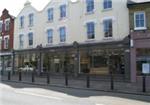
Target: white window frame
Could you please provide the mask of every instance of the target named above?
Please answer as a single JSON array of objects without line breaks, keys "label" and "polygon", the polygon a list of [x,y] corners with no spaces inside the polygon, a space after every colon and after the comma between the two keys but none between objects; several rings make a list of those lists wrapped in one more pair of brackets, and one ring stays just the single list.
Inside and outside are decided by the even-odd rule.
[{"label": "white window frame", "polygon": [[[144,11],[136,11],[138,12],[134,12],[134,30],[143,30],[147,29],[146,26],[146,15]],[[139,14],[140,13],[144,14],[144,27],[137,27],[136,24],[136,15]]]},{"label": "white window frame", "polygon": [[1,31],[2,33],[3,27],[3,21],[0,21],[1,25],[0,27],[1,27],[0,33]]},{"label": "white window frame", "polygon": [[[4,36],[4,40],[3,38],[4,42],[3,40],[4,44],[4,49],[8,49],[9,47],[9,35]],[[8,38],[8,45],[6,46],[5,38]]]},{"label": "white window frame", "polygon": [[[10,18],[6,19],[5,20],[5,31],[8,31],[10,30]],[[7,27],[6,22],[8,22],[9,20],[9,29],[7,30]]]},{"label": "white window frame", "polygon": [[22,47],[20,42],[21,42],[20,40],[20,36],[22,36],[23,40],[24,38],[24,34],[19,34],[19,47],[21,50],[24,46],[24,40],[22,41]]},{"label": "white window frame", "polygon": [[[103,33],[104,37],[103,35],[104,39],[112,39],[113,37],[113,18],[106,17],[108,18],[103,19]],[[112,36],[105,37],[104,24],[105,21],[107,21],[110,20],[112,21]]]},{"label": "white window frame", "polygon": [[0,49],[2,49],[2,37],[0,37]]}]

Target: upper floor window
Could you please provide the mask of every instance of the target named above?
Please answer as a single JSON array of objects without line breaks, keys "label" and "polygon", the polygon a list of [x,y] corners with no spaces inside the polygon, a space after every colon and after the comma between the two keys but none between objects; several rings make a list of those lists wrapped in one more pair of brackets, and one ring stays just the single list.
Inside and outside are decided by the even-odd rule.
[{"label": "upper floor window", "polygon": [[2,37],[0,37],[0,50],[2,47]]},{"label": "upper floor window", "polygon": [[8,49],[9,47],[9,37],[5,37],[4,40],[4,49]]},{"label": "upper floor window", "polygon": [[94,8],[94,0],[86,0],[86,12],[93,12]]},{"label": "upper floor window", "polygon": [[20,28],[23,28],[24,26],[24,16],[21,16],[20,19]]},{"label": "upper floor window", "polygon": [[0,22],[0,32],[2,32],[2,24],[3,24],[1,20]]},{"label": "upper floor window", "polygon": [[53,21],[53,8],[49,8],[47,11],[48,17],[48,21]]},{"label": "upper floor window", "polygon": [[19,47],[22,48],[23,48],[23,42],[24,44],[23,35],[24,34],[20,34],[19,37]]},{"label": "upper floor window", "polygon": [[31,14],[29,14],[29,26],[33,26],[34,17],[33,13]]},{"label": "upper floor window", "polygon": [[95,37],[95,23],[94,22],[90,22],[86,24],[87,26],[87,38],[90,39],[94,39]]},{"label": "upper floor window", "polygon": [[103,3],[104,9],[108,9],[112,8],[112,0],[104,0],[104,5]]},{"label": "upper floor window", "polygon": [[48,43],[52,43],[53,41],[53,30],[52,29],[48,29],[47,32],[47,41]]},{"label": "upper floor window", "polygon": [[66,17],[66,5],[61,5],[60,8],[60,18],[62,18]]},{"label": "upper floor window", "polygon": [[10,27],[10,20],[6,20],[5,23],[5,31],[9,31]]},{"label": "upper floor window", "polygon": [[28,38],[29,46],[32,46],[33,44],[33,33],[32,32],[28,34]]},{"label": "upper floor window", "polygon": [[66,40],[66,28],[65,27],[61,27],[59,28],[60,36],[60,42],[65,42]]},{"label": "upper floor window", "polygon": [[103,21],[104,27],[104,36],[105,38],[112,37],[113,36],[112,29],[112,19],[107,19]]},{"label": "upper floor window", "polygon": [[146,23],[145,12],[135,12],[134,15],[134,25],[135,29],[138,29],[136,30],[141,29],[146,29]]}]

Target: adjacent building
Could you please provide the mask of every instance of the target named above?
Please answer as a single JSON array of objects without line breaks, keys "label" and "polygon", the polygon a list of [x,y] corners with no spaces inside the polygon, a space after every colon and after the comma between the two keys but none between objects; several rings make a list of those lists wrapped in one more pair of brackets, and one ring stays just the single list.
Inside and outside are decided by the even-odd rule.
[{"label": "adjacent building", "polygon": [[95,74],[108,75],[111,71],[115,74],[130,79],[130,64],[129,60],[130,56],[129,47],[129,21],[128,17],[129,17],[127,5],[127,0],[90,0],[78,0],[75,2],[68,0],[61,0],[59,1],[51,0],[42,11],[38,11],[32,6],[30,2],[26,2],[23,8],[16,18],[15,23],[14,45],[16,62],[15,66],[18,68],[22,67],[27,64],[35,67],[36,70],[40,72],[45,72],[43,71],[62,73],[67,71],[68,72],[76,75],[82,73],[87,73]]},{"label": "adjacent building", "polygon": [[142,71],[143,67],[142,68],[143,63],[145,63],[150,64],[150,21],[150,1],[146,0],[137,1],[133,0],[131,0],[128,2],[129,14],[130,31],[131,39],[131,50],[130,48],[131,56],[131,69],[130,67],[131,73],[131,78],[132,82],[138,82],[138,81],[142,79],[140,79],[143,73]]},{"label": "adjacent building", "polygon": [[12,63],[11,59],[12,60],[13,45],[14,41],[13,43],[14,35],[14,16],[10,15],[8,10],[6,9],[4,9],[0,18],[0,53],[1,51],[0,56],[0,67],[1,67],[0,69],[3,70],[11,70],[12,65],[11,61]]}]

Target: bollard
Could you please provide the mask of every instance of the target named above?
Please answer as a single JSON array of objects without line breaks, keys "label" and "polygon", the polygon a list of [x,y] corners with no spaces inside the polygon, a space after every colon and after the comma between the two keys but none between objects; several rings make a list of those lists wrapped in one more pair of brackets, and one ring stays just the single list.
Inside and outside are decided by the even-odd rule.
[{"label": "bollard", "polygon": [[12,72],[8,71],[8,80],[11,80],[11,73]]},{"label": "bollard", "polygon": [[32,73],[32,83],[35,82],[34,71]]},{"label": "bollard", "polygon": [[47,73],[47,84],[51,83],[50,82],[50,75],[51,74]]},{"label": "bollard", "polygon": [[111,90],[114,90],[114,80],[112,72],[111,73]]},{"label": "bollard", "polygon": [[65,85],[68,86],[68,75],[69,74],[65,73]]},{"label": "bollard", "polygon": [[87,76],[87,88],[90,88],[90,77],[88,73]]},{"label": "bollard", "polygon": [[20,70],[19,73],[19,81],[22,81],[22,74]]},{"label": "bollard", "polygon": [[143,75],[143,92],[146,92],[146,75]]}]

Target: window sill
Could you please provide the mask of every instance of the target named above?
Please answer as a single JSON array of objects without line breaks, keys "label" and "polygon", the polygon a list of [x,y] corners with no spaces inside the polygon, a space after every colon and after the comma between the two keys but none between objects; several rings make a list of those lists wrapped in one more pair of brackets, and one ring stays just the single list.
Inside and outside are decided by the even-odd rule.
[{"label": "window sill", "polygon": [[29,25],[28,27],[33,27],[33,25]]},{"label": "window sill", "polygon": [[93,39],[88,39],[84,42],[94,42],[95,41],[94,37]]},{"label": "window sill", "polygon": [[95,13],[95,10],[88,12],[86,11],[85,15],[91,15]]},{"label": "window sill", "polygon": [[54,44],[52,43],[48,43],[46,44],[47,48],[48,46],[52,46]]},{"label": "window sill", "polygon": [[24,29],[24,27],[20,27],[19,29]]},{"label": "window sill", "polygon": [[139,28],[134,28],[135,31],[138,31],[139,29],[139,31],[148,29],[145,27],[137,27]]},{"label": "window sill", "polygon": [[113,10],[112,8],[105,8],[107,9],[103,9],[102,12],[105,12]]},{"label": "window sill", "polygon": [[63,45],[67,43],[66,42],[59,42],[59,45]]},{"label": "window sill", "polygon": [[51,20],[48,20],[47,23],[53,23],[55,21]]},{"label": "window sill", "polygon": [[104,37],[103,40],[113,40],[113,37]]},{"label": "window sill", "polygon": [[61,18],[60,16],[59,21],[66,20],[67,18],[68,17],[63,17]]}]

